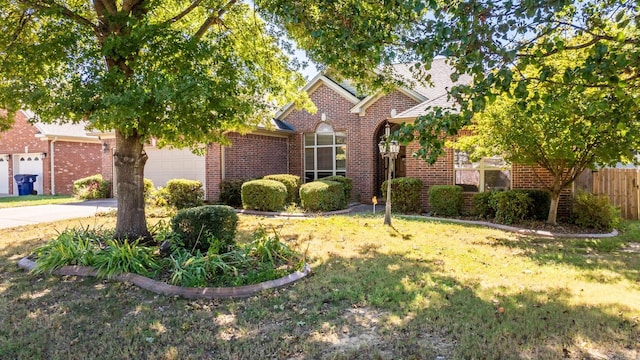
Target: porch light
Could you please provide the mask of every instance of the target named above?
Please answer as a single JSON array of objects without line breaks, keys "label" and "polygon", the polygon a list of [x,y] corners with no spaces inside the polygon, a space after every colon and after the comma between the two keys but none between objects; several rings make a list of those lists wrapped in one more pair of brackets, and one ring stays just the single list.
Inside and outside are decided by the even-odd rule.
[{"label": "porch light", "polygon": [[105,154],[107,152],[109,148],[109,144],[107,142],[103,142],[102,145],[102,150]]},{"label": "porch light", "polygon": [[40,154],[41,158],[41,159],[45,159],[47,155],[47,153],[45,152],[43,152]]},{"label": "porch light", "polygon": [[391,185],[392,175],[394,171],[395,161],[400,151],[400,146],[397,140],[390,140],[390,126],[388,122],[385,127],[385,134],[378,145],[379,151],[383,159],[388,157],[389,161],[388,172],[387,191],[385,203],[385,213],[384,224],[391,226]]}]

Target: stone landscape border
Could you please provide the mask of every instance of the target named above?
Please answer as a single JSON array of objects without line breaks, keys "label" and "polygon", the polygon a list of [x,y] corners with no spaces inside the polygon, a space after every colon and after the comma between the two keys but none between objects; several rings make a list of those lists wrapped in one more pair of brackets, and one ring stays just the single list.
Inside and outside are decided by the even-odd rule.
[{"label": "stone landscape border", "polygon": [[[234,287],[214,287],[196,288],[175,286],[139,275],[130,273],[121,274],[110,278],[118,281],[131,283],[139,287],[157,294],[169,296],[178,296],[190,299],[220,299],[243,298],[249,297],[258,293],[264,290],[279,288],[288,285],[305,277],[311,273],[311,269],[309,265],[305,264],[302,270],[293,273],[281,278],[250,285]],[[62,276],[97,276],[97,272],[95,268],[84,266],[65,266],[51,273]],[[18,261],[18,266],[25,270],[30,271],[36,266],[35,262],[26,257]]]}]

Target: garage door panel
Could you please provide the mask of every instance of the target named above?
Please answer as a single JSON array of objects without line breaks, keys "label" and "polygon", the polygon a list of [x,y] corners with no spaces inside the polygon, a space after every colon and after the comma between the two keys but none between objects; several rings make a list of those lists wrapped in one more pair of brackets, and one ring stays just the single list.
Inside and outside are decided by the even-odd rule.
[{"label": "garage door panel", "polygon": [[5,157],[4,155],[0,155],[0,194],[8,194],[9,192],[9,165],[8,167],[9,162]]},{"label": "garage door panel", "polygon": [[187,149],[177,150],[179,149],[159,149],[151,147],[145,148],[148,158],[145,168],[145,178],[152,180],[155,186],[165,186],[168,181],[172,179],[181,178],[200,181],[204,186],[206,181],[205,156],[197,156]]}]

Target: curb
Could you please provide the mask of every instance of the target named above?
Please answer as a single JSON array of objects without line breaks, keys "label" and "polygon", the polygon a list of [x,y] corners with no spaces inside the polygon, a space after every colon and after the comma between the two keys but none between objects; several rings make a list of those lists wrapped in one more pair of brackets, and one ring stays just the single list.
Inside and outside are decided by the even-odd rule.
[{"label": "curb", "polygon": [[409,218],[430,220],[435,221],[450,222],[462,224],[483,226],[516,233],[523,235],[534,235],[543,237],[558,238],[611,238],[616,236],[620,233],[615,229],[610,233],[596,234],[582,234],[560,233],[549,232],[551,231],[526,229],[500,224],[491,223],[491,222],[456,219],[425,216],[413,216],[409,215],[404,217]]},{"label": "curb", "polygon": [[[297,271],[282,278],[263,282],[257,284],[234,287],[225,287],[215,288],[211,287],[201,288],[193,288],[171,285],[139,275],[130,273],[126,273],[109,278],[122,282],[129,282],[139,287],[157,294],[171,296],[178,296],[190,299],[221,299],[244,298],[249,297],[263,290],[278,288],[288,285],[305,277],[311,273],[311,267],[306,263],[301,271]],[[54,274],[62,276],[97,276],[97,272],[94,268],[85,266],[65,266],[52,272]],[[25,270],[30,271],[36,266],[35,262],[25,257],[18,261],[18,266]]]},{"label": "curb", "polygon": [[253,210],[241,209],[235,209],[236,213],[247,215],[253,215],[269,217],[284,218],[311,218],[323,216],[327,216],[347,214],[351,212],[351,207],[347,207],[349,208],[329,212],[307,213],[297,213],[275,212],[269,212]]}]

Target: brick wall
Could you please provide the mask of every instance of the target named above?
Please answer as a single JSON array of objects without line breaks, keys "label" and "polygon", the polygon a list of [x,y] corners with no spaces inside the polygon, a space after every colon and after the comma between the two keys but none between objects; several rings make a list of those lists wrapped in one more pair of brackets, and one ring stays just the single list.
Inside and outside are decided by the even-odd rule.
[{"label": "brick wall", "polygon": [[[101,172],[102,167],[100,151],[101,145],[94,143],[54,141],[54,164],[55,174],[54,178],[56,194],[71,194],[74,180]],[[21,112],[17,112],[14,124],[11,129],[0,134],[0,154],[24,154],[26,149],[29,154],[36,154],[47,153],[47,157],[42,161],[43,169],[43,177],[36,180],[42,184],[44,194],[51,194],[51,141],[35,138],[38,133],[37,128],[29,123],[27,117]],[[13,195],[14,156],[9,159],[9,193]]]},{"label": "brick wall", "polygon": [[209,144],[207,148],[205,164],[206,164],[206,185],[205,187],[206,191],[205,198],[210,201],[215,201],[219,198],[220,190],[220,185],[222,178],[222,146],[219,144]]},{"label": "brick wall", "polygon": [[228,135],[233,145],[224,148],[224,157],[225,161],[224,176],[225,179],[247,179],[261,177],[267,175],[288,173],[289,143],[287,138],[250,134],[243,136],[237,133],[233,133]]},{"label": "brick wall", "polygon": [[[54,181],[56,194],[73,194],[73,182],[78,179],[89,176],[101,173],[102,165],[101,159],[102,153],[102,149],[101,144],[95,143],[66,142],[57,140],[54,144],[54,162],[55,176]],[[49,162],[48,158],[45,162]]]},{"label": "brick wall", "polygon": [[379,99],[367,109],[364,116],[360,116],[349,111],[355,105],[322,83],[310,96],[311,100],[315,103],[318,110],[314,115],[302,110],[293,110],[284,120],[293,125],[297,133],[290,137],[290,153],[289,172],[304,177],[303,170],[303,133],[314,133],[321,120],[321,113],[326,114],[326,122],[332,126],[335,131],[346,132],[347,138],[347,176],[353,179],[353,199],[363,202],[370,202],[372,197],[377,194],[376,184],[377,168],[377,157],[380,157],[377,147],[378,139],[377,135],[394,108],[399,113],[417,104],[414,100],[399,92],[394,92]]}]

